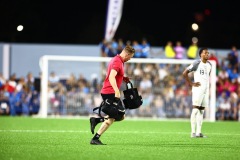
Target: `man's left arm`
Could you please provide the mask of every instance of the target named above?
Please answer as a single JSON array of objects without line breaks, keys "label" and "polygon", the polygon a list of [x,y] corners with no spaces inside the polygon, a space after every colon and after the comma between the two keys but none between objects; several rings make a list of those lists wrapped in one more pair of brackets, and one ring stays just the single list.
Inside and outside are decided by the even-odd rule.
[{"label": "man's left arm", "polygon": [[109,81],[115,92],[115,97],[120,98],[120,92],[118,87],[117,86],[116,78],[117,72],[116,70],[112,69],[109,76]]}]

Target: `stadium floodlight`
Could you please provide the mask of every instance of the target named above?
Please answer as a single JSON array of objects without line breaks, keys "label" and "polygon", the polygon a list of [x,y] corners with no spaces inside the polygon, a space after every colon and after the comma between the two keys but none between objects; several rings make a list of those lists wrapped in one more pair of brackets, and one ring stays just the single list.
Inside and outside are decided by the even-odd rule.
[{"label": "stadium floodlight", "polygon": [[[77,56],[66,56],[50,55],[46,55],[42,57],[41,56],[39,63],[42,72],[41,83],[41,99],[40,110],[38,116],[43,118],[48,117],[48,78],[50,71],[54,65],[56,65],[57,62],[61,64],[65,63],[72,64],[75,62],[79,63],[77,64],[83,63],[87,64],[89,66],[94,63],[99,65],[98,67],[94,67],[95,69],[94,73],[98,72],[101,68],[101,64],[104,62],[106,63],[110,61],[111,58],[107,57],[99,57]],[[210,104],[205,113],[206,113],[205,119],[209,121],[214,122],[215,121],[216,105],[216,65],[215,61],[209,61],[212,63],[212,67],[210,83]],[[126,63],[135,64],[157,64],[162,65],[167,64],[174,65],[179,64],[187,66],[187,65],[191,64],[194,60],[182,59],[181,60],[177,59],[170,59],[148,58],[144,59],[142,58],[132,58],[131,60]],[[83,65],[81,65],[85,67],[78,67],[78,70],[86,71],[90,74],[92,74],[88,72],[93,72],[87,67]],[[61,70],[65,69],[69,73],[71,73],[71,69],[75,68],[77,67],[69,68],[65,66],[63,66],[59,69]],[[180,75],[173,75],[174,77],[179,76],[183,76],[179,74]],[[57,68],[61,67],[61,66],[62,65],[58,65]],[[188,105],[191,106],[191,104]]]}]

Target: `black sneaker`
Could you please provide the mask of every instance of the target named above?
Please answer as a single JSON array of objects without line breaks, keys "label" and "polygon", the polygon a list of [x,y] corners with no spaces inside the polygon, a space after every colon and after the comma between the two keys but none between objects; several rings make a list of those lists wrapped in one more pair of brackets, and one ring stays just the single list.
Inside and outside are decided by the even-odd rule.
[{"label": "black sneaker", "polygon": [[92,139],[90,142],[90,144],[95,145],[105,145],[107,144],[103,144],[99,139]]},{"label": "black sneaker", "polygon": [[195,137],[200,138],[207,138],[207,136],[206,136],[201,133],[195,135],[197,136]]},{"label": "black sneaker", "polygon": [[94,130],[96,125],[97,125],[96,121],[94,117],[91,117],[90,120],[90,127],[92,134],[94,134]]}]

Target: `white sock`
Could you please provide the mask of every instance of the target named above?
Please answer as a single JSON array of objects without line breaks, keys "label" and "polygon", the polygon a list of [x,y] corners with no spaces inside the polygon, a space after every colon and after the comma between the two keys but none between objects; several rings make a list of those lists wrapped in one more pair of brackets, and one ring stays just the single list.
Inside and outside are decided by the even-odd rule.
[{"label": "white sock", "polygon": [[203,118],[204,110],[199,110],[198,114],[197,115],[197,130],[196,134],[203,133],[201,131],[203,120]]},{"label": "white sock", "polygon": [[197,114],[199,110],[195,108],[192,109],[191,118],[191,127],[192,133],[197,133],[195,132],[196,126],[196,120]]}]

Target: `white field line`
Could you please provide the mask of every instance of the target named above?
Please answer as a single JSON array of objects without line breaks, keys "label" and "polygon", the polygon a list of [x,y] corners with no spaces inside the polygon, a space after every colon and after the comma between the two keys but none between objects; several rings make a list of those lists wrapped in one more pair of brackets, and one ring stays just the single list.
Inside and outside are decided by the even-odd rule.
[{"label": "white field line", "polygon": [[[90,133],[90,131],[84,131],[68,130],[0,130],[0,132],[7,132],[24,133]],[[108,133],[126,134],[175,134],[173,135],[180,134],[191,134],[188,132],[159,132],[143,131],[108,131]],[[208,133],[208,135],[213,135],[230,136],[240,136],[240,132],[239,134],[218,133]]]}]

